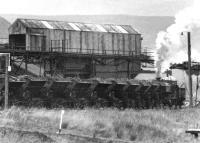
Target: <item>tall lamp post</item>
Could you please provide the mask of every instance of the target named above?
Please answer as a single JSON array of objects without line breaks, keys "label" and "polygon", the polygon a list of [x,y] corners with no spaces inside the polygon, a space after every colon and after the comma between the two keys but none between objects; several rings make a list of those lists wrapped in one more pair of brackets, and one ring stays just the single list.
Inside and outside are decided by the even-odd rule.
[{"label": "tall lamp post", "polygon": [[193,99],[192,86],[192,82],[191,67],[191,33],[189,32],[187,32],[188,46],[188,75],[189,85],[189,89],[190,103],[190,107],[193,107]]},{"label": "tall lamp post", "polygon": [[[187,32],[187,39],[188,45],[187,43],[188,49],[188,74],[189,88],[189,96],[190,102],[189,106],[192,107],[193,107],[193,100],[192,85],[192,80],[191,65],[191,32]],[[183,35],[183,32],[180,34]]]}]

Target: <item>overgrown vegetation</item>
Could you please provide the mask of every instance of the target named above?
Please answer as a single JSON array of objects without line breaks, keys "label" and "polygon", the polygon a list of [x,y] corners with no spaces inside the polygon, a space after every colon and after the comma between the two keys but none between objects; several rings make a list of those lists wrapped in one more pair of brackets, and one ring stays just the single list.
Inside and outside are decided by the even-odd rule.
[{"label": "overgrown vegetation", "polygon": [[[111,138],[131,141],[140,142],[148,142],[152,143],[159,142],[157,143],[163,142],[170,143],[175,142],[179,143],[186,142],[196,142],[200,141],[195,139],[190,135],[185,134],[185,129],[186,129],[195,125],[200,124],[200,109],[196,109],[192,109],[172,110],[143,110],[139,111],[131,109],[124,110],[112,109],[88,109],[80,110],[70,109],[66,109],[63,120],[63,128],[62,133],[68,133],[84,135],[95,137]],[[53,110],[30,108],[32,109],[26,109],[15,107],[13,107],[8,110],[2,111],[0,115],[0,125],[3,127],[13,128],[19,130],[43,133],[50,136],[54,141],[56,138],[51,136],[57,132],[59,124],[60,116],[60,110],[55,109]]]}]

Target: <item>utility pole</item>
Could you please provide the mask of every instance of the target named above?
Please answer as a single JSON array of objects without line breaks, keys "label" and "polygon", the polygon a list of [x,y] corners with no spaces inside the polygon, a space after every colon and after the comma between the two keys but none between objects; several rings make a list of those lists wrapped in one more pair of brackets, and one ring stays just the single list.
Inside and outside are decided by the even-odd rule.
[{"label": "utility pole", "polygon": [[189,85],[189,89],[190,103],[190,107],[193,107],[193,98],[192,87],[192,83],[191,68],[191,33],[189,32],[187,32],[188,44],[188,75]]},{"label": "utility pole", "polygon": [[5,101],[4,105],[4,109],[8,109],[8,91],[9,93],[8,84],[8,79],[9,81],[8,77],[8,73],[9,59],[9,54],[5,54],[5,98],[4,96]]},{"label": "utility pole", "polygon": [[196,88],[196,92],[195,103],[195,107],[197,104],[197,97],[199,85],[199,73],[196,77],[196,83],[197,81]]}]

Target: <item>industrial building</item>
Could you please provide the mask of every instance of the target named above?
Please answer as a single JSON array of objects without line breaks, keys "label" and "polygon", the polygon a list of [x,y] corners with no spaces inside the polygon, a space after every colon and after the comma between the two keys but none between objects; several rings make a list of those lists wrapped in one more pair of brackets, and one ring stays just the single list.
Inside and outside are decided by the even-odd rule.
[{"label": "industrial building", "polygon": [[[29,68],[28,64],[36,62],[34,65],[38,65],[40,69],[40,76],[45,76],[49,74],[52,76],[65,77],[73,77],[77,76],[83,78],[97,77],[106,78],[133,78],[140,72],[141,66],[141,62],[151,62],[150,57],[141,53],[141,43],[142,41],[141,34],[139,33],[129,25],[95,24],[76,23],[60,21],[55,21],[32,19],[18,19],[9,27],[9,46],[11,50],[19,52],[22,51],[26,51],[23,57],[23,63],[19,64],[20,65],[26,64],[23,67],[29,72]],[[41,56],[33,59],[30,57],[34,52],[36,56]]]},{"label": "industrial building", "polygon": [[0,86],[0,95],[3,96],[5,90],[5,108],[8,105],[16,105],[30,107],[44,107],[51,108],[68,107],[73,108],[98,107],[136,108],[141,109],[168,107],[181,107],[185,97],[184,88],[178,87],[176,81],[165,81],[153,79],[152,81],[136,79],[136,76],[140,73],[145,71],[141,70],[143,62],[147,65],[153,64],[153,60],[148,52],[142,53],[142,46],[141,48],[142,39],[141,34],[128,25],[100,24],[92,24],[32,19],[18,19],[9,27],[9,44],[0,49],[0,53],[7,53],[6,60],[2,65],[2,69],[8,69],[9,59],[12,69],[11,73],[6,70],[5,79],[5,87],[2,79]]}]

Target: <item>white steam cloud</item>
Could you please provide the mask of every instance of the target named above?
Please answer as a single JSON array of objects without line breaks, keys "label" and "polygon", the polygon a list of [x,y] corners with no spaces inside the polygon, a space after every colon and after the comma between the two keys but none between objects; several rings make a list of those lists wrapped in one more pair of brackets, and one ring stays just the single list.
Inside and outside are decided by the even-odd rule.
[{"label": "white steam cloud", "polygon": [[[199,0],[195,0],[192,6],[186,8],[181,11],[175,15],[175,23],[170,26],[165,30],[167,31],[160,31],[157,36],[156,43],[156,50],[155,57],[156,65],[158,72],[162,72],[168,68],[171,62],[172,63],[180,63],[187,60],[187,36],[186,32],[192,32],[200,28],[200,2]],[[192,46],[192,60],[196,60],[200,61],[200,47],[195,47]],[[184,35],[180,35],[183,31]],[[200,46],[200,42],[199,41],[199,46]]]}]

